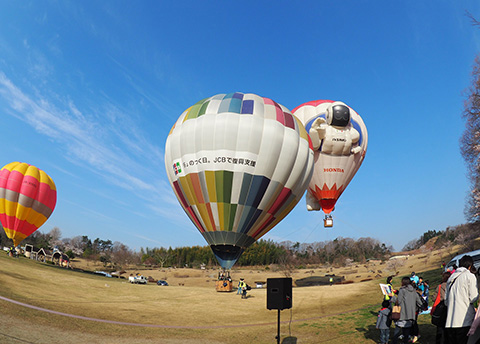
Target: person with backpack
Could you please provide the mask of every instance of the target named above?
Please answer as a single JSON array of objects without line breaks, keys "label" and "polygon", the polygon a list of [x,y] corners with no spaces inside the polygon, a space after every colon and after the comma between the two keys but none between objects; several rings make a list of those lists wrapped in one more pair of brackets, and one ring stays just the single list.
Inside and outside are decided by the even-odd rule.
[{"label": "person with backpack", "polygon": [[438,287],[437,294],[433,305],[431,311],[432,318],[432,322],[436,327],[436,335],[435,344],[445,344],[445,325],[447,312],[445,302],[444,304],[447,281],[451,274],[450,271],[442,272],[442,280]]},{"label": "person with backpack", "polygon": [[449,343],[467,344],[468,339],[467,334],[473,322],[475,314],[475,309],[473,304],[478,298],[477,281],[475,275],[471,271],[473,267],[473,257],[466,255],[459,260],[459,267],[449,278],[447,282],[445,298],[445,303],[447,306],[447,316],[445,329],[445,333]]},{"label": "person with backpack", "polygon": [[392,319],[391,318],[390,301],[385,299],[382,303],[382,307],[380,311],[378,313],[376,325],[376,328],[380,330],[380,344],[387,344],[389,340],[390,332],[390,328]]}]

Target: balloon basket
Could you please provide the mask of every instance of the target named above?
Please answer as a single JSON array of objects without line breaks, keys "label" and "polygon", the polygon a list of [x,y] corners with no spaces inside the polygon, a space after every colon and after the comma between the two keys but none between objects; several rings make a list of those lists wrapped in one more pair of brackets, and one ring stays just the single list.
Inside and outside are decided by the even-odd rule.
[{"label": "balloon basket", "polygon": [[232,280],[230,276],[230,272],[228,271],[222,270],[224,271],[219,272],[218,278],[216,282],[216,291],[219,292],[231,292],[233,289],[233,285]]},{"label": "balloon basket", "polygon": [[326,228],[333,227],[333,219],[331,215],[325,215],[324,222],[324,227]]}]

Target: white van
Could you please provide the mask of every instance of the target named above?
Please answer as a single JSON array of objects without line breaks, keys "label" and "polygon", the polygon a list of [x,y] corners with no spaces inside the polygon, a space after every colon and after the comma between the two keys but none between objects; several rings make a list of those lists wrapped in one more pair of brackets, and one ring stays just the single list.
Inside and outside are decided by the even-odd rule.
[{"label": "white van", "polygon": [[461,258],[465,255],[470,255],[473,259],[474,265],[476,269],[480,269],[480,250],[474,250],[476,251],[467,252],[456,256],[446,265],[445,270],[446,271],[451,270],[455,267],[453,266],[459,267],[459,262]]}]

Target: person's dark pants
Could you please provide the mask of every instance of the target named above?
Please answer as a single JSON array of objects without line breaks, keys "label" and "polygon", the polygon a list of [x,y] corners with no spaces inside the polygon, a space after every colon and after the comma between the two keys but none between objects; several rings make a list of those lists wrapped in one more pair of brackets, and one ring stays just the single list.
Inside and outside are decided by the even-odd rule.
[{"label": "person's dark pants", "polygon": [[380,343],[385,344],[387,344],[389,340],[390,330],[391,329],[380,329]]},{"label": "person's dark pants", "polygon": [[404,328],[396,326],[394,330],[392,341],[393,344],[397,344],[399,339],[399,335],[403,335],[402,343],[403,343],[407,344],[409,340],[409,336],[411,335],[412,331],[412,327],[404,327]]},{"label": "person's dark pants", "polygon": [[397,344],[398,342],[399,336],[400,336],[402,332],[402,328],[401,328],[397,326],[395,326],[394,333],[393,332],[392,342],[393,344]]},{"label": "person's dark pants", "polygon": [[402,328],[403,339],[403,343],[406,344],[410,343],[409,342],[409,336],[412,335],[413,327],[406,327]]},{"label": "person's dark pants", "polygon": [[449,342],[445,341],[445,327],[443,327],[437,326],[437,332],[435,335],[435,344],[446,344]]},{"label": "person's dark pants", "polygon": [[445,328],[445,344],[466,344],[468,340],[468,338],[467,334],[470,328],[471,327],[461,327],[459,328]]},{"label": "person's dark pants", "polygon": [[446,328],[437,326],[436,332],[435,343],[438,344],[445,344],[445,329]]},{"label": "person's dark pants", "polygon": [[419,327],[416,319],[413,323],[412,332],[412,336],[417,336],[418,338],[419,332]]}]

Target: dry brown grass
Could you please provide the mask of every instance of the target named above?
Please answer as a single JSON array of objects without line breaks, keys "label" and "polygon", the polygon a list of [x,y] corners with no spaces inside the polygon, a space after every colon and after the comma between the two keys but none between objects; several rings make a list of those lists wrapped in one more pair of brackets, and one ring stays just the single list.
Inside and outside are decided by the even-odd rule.
[{"label": "dry brown grass", "polygon": [[[234,293],[216,293],[214,287],[217,272],[212,270],[174,269],[130,270],[126,275],[136,271],[158,279],[167,279],[170,287],[160,287],[153,284],[143,285],[133,285],[122,279],[109,278],[62,269],[35,262],[24,258],[16,259],[0,254],[0,295],[24,303],[60,312],[92,318],[156,326],[152,327],[111,324],[67,317],[31,309],[0,300],[0,341],[35,343],[154,343],[270,343],[275,342],[277,312],[266,310],[266,289],[252,289],[247,300],[243,300]],[[341,285],[301,288],[293,288],[293,309],[282,311],[282,322],[292,318],[292,324],[284,323],[281,328],[283,338],[291,331],[292,335],[298,338],[298,343],[316,343],[320,342],[341,343],[348,341],[359,343],[373,343],[376,331],[357,323],[362,311],[354,311],[366,305],[378,305],[381,295],[378,285],[388,274],[383,263],[371,261],[369,264],[332,270],[337,275],[354,270],[357,277],[348,276],[357,283]],[[244,277],[251,285],[255,281],[264,281],[271,277],[283,277],[281,272],[250,269],[235,269],[232,273],[235,280]],[[400,274],[408,274],[411,266],[417,266],[420,271],[439,266],[442,255],[421,254],[421,259],[410,257]],[[293,279],[325,274],[327,269],[310,268],[293,272]],[[384,272],[383,279],[360,283],[358,281],[367,277],[371,270]],[[340,316],[331,316],[343,312],[354,312],[341,318],[343,328],[337,328]],[[368,322],[371,315],[373,324],[376,316],[367,313],[362,315]],[[93,270],[99,267],[89,266]]]}]

